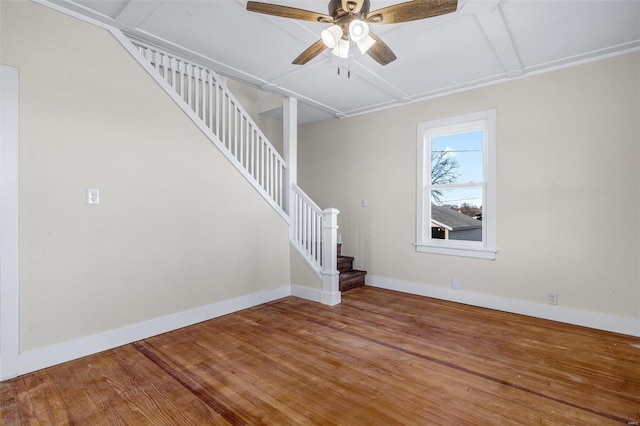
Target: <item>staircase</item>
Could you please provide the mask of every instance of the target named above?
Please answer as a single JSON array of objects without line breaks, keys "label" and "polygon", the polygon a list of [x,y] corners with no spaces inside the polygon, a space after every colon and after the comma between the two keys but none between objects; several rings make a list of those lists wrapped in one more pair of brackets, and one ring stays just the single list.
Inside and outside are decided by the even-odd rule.
[{"label": "staircase", "polygon": [[359,287],[365,286],[365,279],[366,271],[358,270],[353,270],[353,265],[354,257],[348,256],[343,256],[341,253],[341,244],[337,244],[337,268],[340,273],[339,280],[339,291],[344,292]]},{"label": "staircase", "polygon": [[[119,31],[115,30],[111,32],[154,79],[223,154],[290,226],[290,243],[303,257],[322,282],[320,302],[332,306],[340,303],[340,292],[364,285],[365,271],[353,271],[353,257],[336,255],[338,209],[320,209],[295,183],[295,149],[286,152],[288,159],[294,159],[294,166],[289,165],[273,146],[226,86],[226,81],[212,70],[133,37],[129,38]],[[339,261],[341,270],[336,266]]]},{"label": "staircase", "polygon": [[226,86],[225,80],[212,70],[137,39],[131,38],[125,42],[124,46],[129,49],[133,46],[135,59],[140,63],[204,133],[210,139],[249,182],[285,220],[289,220],[286,210],[286,202],[289,190],[286,178],[287,164],[257,125]]}]

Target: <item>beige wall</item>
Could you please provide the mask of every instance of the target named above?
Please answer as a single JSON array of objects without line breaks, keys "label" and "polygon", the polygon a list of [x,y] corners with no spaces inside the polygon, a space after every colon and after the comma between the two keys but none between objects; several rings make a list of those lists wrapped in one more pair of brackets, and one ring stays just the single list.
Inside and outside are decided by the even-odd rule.
[{"label": "beige wall", "polygon": [[[287,224],[255,191],[108,32],[34,4],[23,2],[2,2],[1,62],[19,68],[20,228],[20,336],[22,352],[264,290],[289,285],[289,249]],[[100,189],[100,206],[88,206],[85,201],[86,188]]]},{"label": "beige wall", "polygon": [[[460,279],[463,291],[545,304],[547,291],[558,292],[560,306],[640,321],[639,229],[640,219],[640,54],[635,53],[591,63],[344,120],[333,119],[301,126],[299,133],[299,184],[318,204],[340,209],[339,223],[344,252],[356,257],[356,266],[373,276],[449,288],[452,277]],[[492,261],[419,253],[414,250],[416,219],[416,124],[422,121],[484,110],[497,107],[497,259]],[[368,208],[361,207],[361,198],[368,198]]]},{"label": "beige wall", "polygon": [[290,246],[291,284],[296,286],[311,288],[320,291],[322,290],[322,279],[316,275],[311,267],[300,253],[292,246]]}]

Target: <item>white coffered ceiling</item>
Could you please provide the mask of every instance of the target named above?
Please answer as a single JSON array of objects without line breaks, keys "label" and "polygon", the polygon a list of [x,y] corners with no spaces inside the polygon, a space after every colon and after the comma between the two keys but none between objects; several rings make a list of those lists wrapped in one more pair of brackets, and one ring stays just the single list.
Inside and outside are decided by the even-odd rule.
[{"label": "white coffered ceiling", "polygon": [[[335,58],[328,50],[306,65],[300,66],[290,64],[303,50],[319,39],[320,32],[329,25],[256,14],[246,11],[246,0],[55,0],[56,4],[116,27],[134,36],[194,58],[224,75],[274,93],[299,98],[301,123],[332,116],[346,117],[465,89],[623,52],[640,50],[640,0],[459,0],[456,13],[423,20],[391,25],[372,25],[372,31],[383,39],[399,58],[387,66],[382,66],[353,47],[348,60]],[[270,0],[266,2],[327,13],[328,0]],[[371,11],[403,1],[371,0]]]}]

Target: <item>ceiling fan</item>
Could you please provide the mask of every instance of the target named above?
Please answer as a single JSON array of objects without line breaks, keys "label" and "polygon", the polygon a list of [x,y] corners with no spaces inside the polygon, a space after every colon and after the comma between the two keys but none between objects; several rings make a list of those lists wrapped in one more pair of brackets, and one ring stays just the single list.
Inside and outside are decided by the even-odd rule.
[{"label": "ceiling fan", "polygon": [[454,12],[457,8],[457,0],[414,0],[389,6],[370,12],[370,0],[330,0],[327,15],[311,11],[280,5],[251,1],[247,1],[247,11],[294,19],[332,24],[329,28],[322,31],[321,38],[298,56],[292,63],[298,65],[303,65],[322,53],[325,49],[330,48],[333,54],[339,57],[348,58],[350,40],[355,42],[362,54],[367,53],[380,64],[385,65],[395,60],[396,56],[390,48],[378,37],[369,31],[368,24],[393,24],[428,18]]}]

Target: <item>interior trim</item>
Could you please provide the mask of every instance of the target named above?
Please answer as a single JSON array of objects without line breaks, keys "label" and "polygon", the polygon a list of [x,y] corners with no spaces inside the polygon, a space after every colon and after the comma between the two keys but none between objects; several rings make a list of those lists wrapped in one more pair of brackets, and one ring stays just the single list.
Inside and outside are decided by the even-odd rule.
[{"label": "interior trim", "polygon": [[18,233],[19,215],[18,169],[19,165],[18,146],[19,73],[17,69],[4,65],[0,65],[0,129],[0,198],[2,202],[0,206],[0,380],[16,376],[18,369],[19,341],[19,237]]}]

